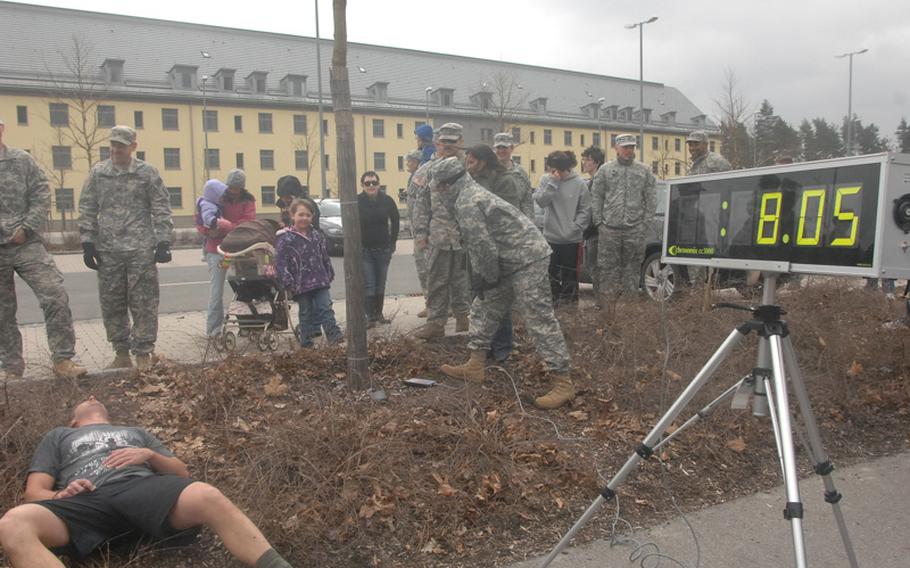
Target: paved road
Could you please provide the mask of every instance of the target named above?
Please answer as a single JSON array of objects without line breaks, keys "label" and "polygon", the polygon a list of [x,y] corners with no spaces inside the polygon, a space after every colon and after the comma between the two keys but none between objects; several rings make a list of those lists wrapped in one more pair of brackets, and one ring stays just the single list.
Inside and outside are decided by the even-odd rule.
[{"label": "paved road", "polygon": [[[204,310],[208,302],[209,290],[209,278],[207,268],[201,261],[198,249],[175,251],[174,265],[159,265],[159,280],[161,284],[161,297],[159,313],[174,313]],[[101,318],[98,294],[96,274],[80,266],[82,255],[60,255],[55,257],[65,279],[65,286],[70,297],[70,305],[75,321]],[[408,295],[420,292],[409,241],[393,256],[388,276],[387,295]],[[16,282],[18,309],[18,323],[23,324],[43,323],[43,316],[34,295],[26,284],[17,277]],[[331,289],[333,299],[343,299],[345,295],[343,258],[337,257],[332,259],[336,277]],[[225,300],[229,301],[233,297],[230,287],[226,285]]]}]

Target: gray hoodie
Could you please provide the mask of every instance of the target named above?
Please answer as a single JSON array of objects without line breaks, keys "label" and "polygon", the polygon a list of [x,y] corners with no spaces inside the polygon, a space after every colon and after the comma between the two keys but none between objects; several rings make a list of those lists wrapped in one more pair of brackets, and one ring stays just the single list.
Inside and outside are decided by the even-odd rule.
[{"label": "gray hoodie", "polygon": [[554,244],[565,244],[578,243],[583,240],[582,234],[589,224],[591,217],[590,194],[585,181],[575,172],[570,170],[566,179],[558,180],[546,174],[542,177],[538,188],[533,195],[533,199],[544,211],[543,234],[547,241]]}]

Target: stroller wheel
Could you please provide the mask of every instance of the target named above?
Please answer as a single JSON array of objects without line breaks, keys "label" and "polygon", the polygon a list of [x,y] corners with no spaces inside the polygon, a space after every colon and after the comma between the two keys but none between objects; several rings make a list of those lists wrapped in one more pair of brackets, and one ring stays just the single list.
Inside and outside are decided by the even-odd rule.
[{"label": "stroller wheel", "polygon": [[223,346],[223,350],[226,351],[231,352],[235,350],[237,340],[236,336],[233,332],[227,331],[222,335],[221,342]]},{"label": "stroller wheel", "polygon": [[266,331],[258,336],[257,345],[260,351],[277,351],[279,342],[277,336],[274,332]]}]

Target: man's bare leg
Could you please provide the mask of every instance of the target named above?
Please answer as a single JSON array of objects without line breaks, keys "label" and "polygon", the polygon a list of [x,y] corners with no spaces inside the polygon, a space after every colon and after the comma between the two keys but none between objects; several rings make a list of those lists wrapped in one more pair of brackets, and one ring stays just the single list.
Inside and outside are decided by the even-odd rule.
[{"label": "man's bare leg", "polygon": [[170,514],[169,520],[174,529],[181,530],[201,525],[209,527],[217,533],[233,556],[242,563],[253,567],[263,554],[272,547],[263,534],[247,516],[216,488],[206,483],[196,482],[184,489]]},{"label": "man's bare leg", "polygon": [[69,543],[70,538],[68,529],[64,522],[47,508],[36,504],[26,504],[11,509],[0,520],[0,543],[13,568],[56,568],[64,566],[48,548],[63,546]]}]

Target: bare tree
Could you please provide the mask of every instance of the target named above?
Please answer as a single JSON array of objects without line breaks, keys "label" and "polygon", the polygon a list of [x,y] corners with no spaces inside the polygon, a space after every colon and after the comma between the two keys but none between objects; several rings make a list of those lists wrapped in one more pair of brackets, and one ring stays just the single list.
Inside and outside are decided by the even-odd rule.
[{"label": "bare tree", "polygon": [[739,81],[734,71],[729,68],[725,72],[724,82],[721,88],[721,95],[713,100],[718,112],[716,119],[720,125],[721,133],[722,154],[729,160],[733,168],[737,169],[745,167],[749,161],[749,154],[748,133],[745,126],[744,121],[748,113],[749,104],[746,100],[739,86]]},{"label": "bare tree", "polygon": [[497,124],[500,132],[507,131],[507,127],[513,120],[518,111],[524,106],[528,95],[514,74],[504,70],[498,70],[480,84],[479,93],[489,93],[490,97],[488,101],[489,106],[484,110],[496,117]]},{"label": "bare tree", "polygon": [[344,258],[347,323],[347,350],[348,354],[347,381],[349,388],[356,390],[364,390],[370,382],[368,355],[366,345],[366,316],[364,306],[364,284],[361,248],[361,230],[357,200],[356,159],[354,137],[354,126],[347,63],[346,0],[333,0],[334,20],[334,45],[330,75],[330,83],[337,135],[337,166],[340,196],[342,201],[342,221],[344,228]]}]

